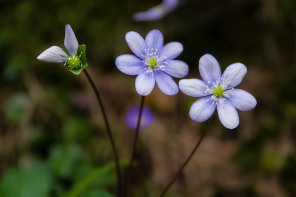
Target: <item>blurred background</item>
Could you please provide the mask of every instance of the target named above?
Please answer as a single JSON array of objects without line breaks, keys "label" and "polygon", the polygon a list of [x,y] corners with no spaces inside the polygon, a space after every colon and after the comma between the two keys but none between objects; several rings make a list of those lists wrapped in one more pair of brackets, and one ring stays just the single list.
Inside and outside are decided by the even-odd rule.
[{"label": "blurred background", "polygon": [[[235,130],[228,130],[220,123],[216,112],[209,122],[208,133],[196,154],[177,181],[168,192],[167,197],[296,197],[296,101],[295,96],[296,74],[296,0],[192,0],[182,1],[176,9],[160,20],[147,22],[135,22],[132,18],[134,13],[146,10],[162,2],[158,0],[107,0],[53,0],[49,1],[33,0],[0,0],[0,175],[0,197],[72,197],[76,196],[89,197],[115,197],[116,185],[115,171],[110,168],[113,157],[102,116],[94,94],[84,75],[77,76],[64,69],[62,64],[46,63],[35,59],[41,52],[53,45],[63,47],[65,24],[71,25],[80,44],[87,44],[88,70],[101,92],[119,153],[121,159],[129,159],[133,132],[124,122],[127,111],[132,105],[139,105],[140,97],[136,92],[134,85],[135,77],[123,74],[115,66],[115,59],[118,55],[132,53],[125,41],[125,34],[132,29],[144,36],[152,29],[159,29],[164,35],[165,42],[178,41],[184,45],[184,51],[177,59],[185,61],[190,67],[189,75],[184,78],[200,78],[198,67],[199,58],[206,53],[214,54],[223,70],[233,62],[242,62],[248,67],[248,73],[239,87],[253,94],[258,102],[256,108],[247,112],[239,112],[240,124]],[[207,123],[198,124],[192,121],[188,114],[191,104],[196,100],[180,92],[174,96],[166,96],[155,87],[152,93],[146,98],[145,104],[154,112],[154,122],[140,133],[136,159],[138,164],[133,173],[130,196],[143,197],[157,197],[164,187],[191,151]]]}]

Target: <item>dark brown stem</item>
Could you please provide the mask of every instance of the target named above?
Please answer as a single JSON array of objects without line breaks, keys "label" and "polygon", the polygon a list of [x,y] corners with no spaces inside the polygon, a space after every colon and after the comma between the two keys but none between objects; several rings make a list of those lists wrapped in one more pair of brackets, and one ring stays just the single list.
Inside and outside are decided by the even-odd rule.
[{"label": "dark brown stem", "polygon": [[164,189],[161,194],[160,197],[164,197],[165,194],[175,181],[181,173],[191,159],[196,151],[200,145],[206,134],[206,129],[201,135],[197,143],[192,151],[189,156],[179,169],[175,176],[174,176],[168,184]]},{"label": "dark brown stem", "polygon": [[132,167],[133,166],[133,162],[135,155],[136,146],[138,138],[140,127],[140,126],[142,115],[143,108],[144,104],[145,96],[142,96],[141,99],[139,114],[138,118],[137,125],[134,136],[132,147],[132,152],[129,164],[127,171],[127,174],[125,188],[125,195],[126,197],[128,196],[128,192],[130,180]]},{"label": "dark brown stem", "polygon": [[86,69],[83,70],[83,71],[92,87],[95,93],[101,109],[104,120],[106,127],[109,139],[111,143],[112,148],[115,162],[116,167],[117,179],[117,196],[120,197],[121,197],[121,176],[119,164],[117,151],[113,137],[108,121],[107,117],[102,100],[100,96],[100,94],[93,81],[88,73]]}]

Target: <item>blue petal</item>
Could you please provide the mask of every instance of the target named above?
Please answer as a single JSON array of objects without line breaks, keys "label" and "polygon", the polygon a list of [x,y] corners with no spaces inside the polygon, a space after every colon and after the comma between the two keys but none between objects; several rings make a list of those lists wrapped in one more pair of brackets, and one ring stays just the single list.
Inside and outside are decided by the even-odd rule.
[{"label": "blue petal", "polygon": [[210,98],[210,96],[206,96],[199,99],[193,103],[190,109],[190,111],[189,113],[192,120],[199,123],[203,122],[207,120],[211,117],[215,110],[216,106]]},{"label": "blue petal", "polygon": [[[254,108],[257,104],[257,102],[254,96],[247,92],[243,90],[239,89],[234,89],[229,91],[233,92],[228,95],[231,96],[227,99],[232,103],[233,106],[242,111],[248,111]],[[227,91],[226,92],[227,94]]]},{"label": "blue petal", "polygon": [[179,0],[164,0],[162,4],[164,8],[165,12],[170,12],[176,9],[179,3]]},{"label": "blue petal", "polygon": [[174,77],[179,78],[185,77],[188,73],[189,69],[188,65],[184,62],[180,60],[170,60],[172,61],[168,61],[168,63],[165,67],[165,68],[164,72]]},{"label": "blue petal", "polygon": [[71,56],[73,55],[77,55],[78,43],[78,42],[74,33],[70,25],[68,23],[65,27],[65,35],[64,44],[66,48]]},{"label": "blue petal", "polygon": [[[136,129],[138,121],[140,108],[137,106],[132,106],[128,111],[125,117],[125,121],[128,126],[132,129]],[[141,130],[147,127],[152,123],[154,119],[154,115],[152,111],[146,106],[143,107],[143,108],[141,120],[140,126],[140,130]]]},{"label": "blue petal", "polygon": [[202,56],[199,61],[199,71],[202,78],[206,83],[211,82],[216,82],[221,76],[221,69],[218,62],[217,61],[213,56],[209,54],[206,54]]},{"label": "blue petal", "polygon": [[126,54],[124,55],[118,56],[115,61],[115,63],[118,69],[122,72],[129,75],[136,75],[144,71],[145,65],[143,62],[143,60],[134,55]]},{"label": "blue petal", "polygon": [[156,80],[156,82],[160,90],[164,93],[168,95],[174,95],[178,93],[179,89],[176,83],[172,78],[172,77],[166,74],[161,71],[157,72],[154,72]]},{"label": "blue petal", "polygon": [[177,57],[182,53],[183,49],[183,45],[181,43],[177,42],[171,42],[167,44],[159,51],[159,56],[162,57],[160,56],[164,56],[169,60],[171,60]]},{"label": "blue petal", "polygon": [[136,32],[132,31],[131,31],[127,33],[125,37],[128,45],[133,52],[134,54],[143,59],[143,56],[147,47],[145,42],[141,35]]},{"label": "blue petal", "polygon": [[61,48],[56,46],[53,46],[47,49],[38,56],[37,59],[42,61],[49,62],[59,63],[66,62],[69,57]]},{"label": "blue petal", "polygon": [[138,93],[139,94],[143,96],[148,96],[146,95],[150,94],[154,87],[155,83],[155,77],[151,74],[153,73],[148,73],[144,71],[137,76],[135,84],[136,90]]},{"label": "blue petal", "polygon": [[158,5],[158,6],[153,7],[146,11],[142,12],[135,13],[133,16],[133,19],[136,21],[150,21],[157,20],[161,18],[166,14],[164,9],[162,5]]},{"label": "blue petal", "polygon": [[228,84],[227,85],[227,89],[229,89],[233,87],[235,87],[240,84],[247,72],[247,70],[246,66],[241,63],[235,63],[230,65],[229,65],[224,72],[222,76],[223,80],[224,78]]},{"label": "blue petal", "polygon": [[180,79],[179,86],[180,90],[185,94],[194,97],[202,97],[208,95],[209,95],[209,93],[205,93],[207,88],[207,86],[202,80],[196,79],[182,79],[181,81]]},{"label": "blue petal", "polygon": [[218,101],[217,108],[218,113],[219,117],[219,118],[221,122],[225,127],[229,129],[233,129],[237,127],[239,123],[239,116],[237,111],[233,105],[226,99],[227,100],[222,101]]},{"label": "blue petal", "polygon": [[149,32],[146,37],[145,40],[147,47],[151,49],[153,48],[154,49],[159,49],[164,46],[163,45],[164,42],[162,33],[158,30],[153,30]]}]

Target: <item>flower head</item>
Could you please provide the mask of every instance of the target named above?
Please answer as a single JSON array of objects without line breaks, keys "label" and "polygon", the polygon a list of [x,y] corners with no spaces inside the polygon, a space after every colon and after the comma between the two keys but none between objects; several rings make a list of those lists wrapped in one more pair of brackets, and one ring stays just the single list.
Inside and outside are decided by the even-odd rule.
[{"label": "flower head", "polygon": [[199,65],[199,70],[203,80],[195,79],[186,79],[180,80],[179,85],[182,92],[193,97],[202,97],[193,103],[189,112],[191,119],[197,122],[202,122],[208,120],[215,110],[217,105],[218,116],[221,122],[224,126],[230,129],[233,129],[237,127],[239,123],[239,118],[237,110],[246,111],[253,109],[257,103],[256,99],[249,93],[240,89],[235,89],[233,88],[240,84],[247,72],[247,68],[242,63],[235,63],[228,66],[221,77],[221,69],[218,62],[212,55],[206,54],[200,58]]},{"label": "flower head", "polygon": [[53,46],[47,49],[38,56],[37,59],[42,61],[49,62],[60,63],[64,63],[64,66],[69,70],[75,74],[79,74],[85,67],[87,67],[86,57],[85,53],[86,47],[85,45],[79,45],[74,33],[70,25],[68,23],[65,27],[65,39],[64,41],[65,49],[63,49],[57,46]]},{"label": "flower head", "polygon": [[167,44],[163,47],[163,37],[162,33],[158,30],[152,30],[146,36],[145,40],[137,33],[132,31],[127,33],[125,37],[128,45],[135,55],[126,54],[121,56],[117,57],[115,63],[118,69],[122,72],[129,75],[137,75],[135,86],[138,93],[143,96],[150,94],[153,89],[156,81],[158,86],[161,91],[168,95],[173,95],[177,94],[179,90],[177,85],[171,76],[179,78],[186,76],[188,72],[188,66],[185,62],[178,60],[172,60],[180,55],[183,50],[182,44],[178,42],[172,42]]},{"label": "flower head", "polygon": [[134,14],[133,19],[136,21],[150,21],[157,20],[164,17],[165,16],[169,13],[176,9],[179,3],[179,0],[162,0],[164,1],[160,4],[151,8],[148,10],[143,12],[139,12]]},{"label": "flower head", "polygon": [[[125,117],[125,121],[128,127],[129,127],[132,129],[136,129],[139,116],[139,107],[135,106],[132,106],[128,111]],[[147,127],[152,123],[154,119],[154,115],[150,109],[148,107],[144,106],[143,108],[141,120],[140,126],[140,130],[141,130]]]}]

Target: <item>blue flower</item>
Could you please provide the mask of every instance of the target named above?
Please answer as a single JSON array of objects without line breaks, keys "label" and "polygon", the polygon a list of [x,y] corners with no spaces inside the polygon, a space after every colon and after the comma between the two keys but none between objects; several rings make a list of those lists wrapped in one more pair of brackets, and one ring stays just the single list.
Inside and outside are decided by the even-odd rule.
[{"label": "blue flower", "polygon": [[135,82],[136,91],[141,95],[144,96],[148,95],[153,89],[156,81],[158,86],[161,91],[168,95],[174,95],[178,93],[179,89],[177,85],[171,76],[181,78],[187,75],[188,71],[188,66],[185,62],[178,60],[172,60],[180,55],[183,50],[182,44],[178,42],[172,42],[167,44],[163,47],[163,37],[162,33],[158,30],[152,30],[146,36],[145,41],[141,36],[141,35],[133,31],[128,32],[125,37],[128,45],[135,55],[126,54],[121,56],[117,57],[115,63],[118,69],[122,72],[129,75],[138,75]]},{"label": "blue flower", "polygon": [[136,21],[150,21],[157,20],[163,17],[169,13],[176,9],[179,3],[179,0],[163,0],[163,2],[159,5],[153,7],[148,10],[143,12],[139,12],[134,14],[133,19]]},{"label": "blue flower", "polygon": [[75,74],[79,74],[87,65],[85,51],[86,48],[85,45],[79,45],[74,33],[70,25],[68,23],[65,27],[65,35],[64,44],[66,48],[67,49],[63,49],[57,46],[53,46],[47,49],[38,56],[37,59],[42,61],[49,62],[60,63],[64,63],[64,66],[69,70]]},{"label": "blue flower", "polygon": [[[132,106],[128,111],[125,117],[125,121],[127,125],[128,126],[132,129],[136,129],[139,115],[139,107],[135,106]],[[140,126],[140,130],[141,130],[147,127],[152,123],[154,119],[154,115],[150,109],[148,107],[144,106],[143,108],[141,120]]]},{"label": "blue flower", "polygon": [[235,89],[233,88],[240,84],[247,72],[247,68],[242,63],[235,63],[228,66],[221,77],[221,69],[218,62],[212,55],[206,54],[200,58],[199,67],[200,74],[203,80],[195,79],[186,79],[180,80],[179,85],[182,92],[193,97],[202,97],[192,104],[189,114],[192,120],[200,123],[208,120],[215,110],[217,105],[218,116],[221,122],[224,126],[230,129],[233,129],[237,127],[239,123],[239,118],[237,110],[246,111],[253,109],[257,103],[256,99],[249,93],[240,89]]}]

